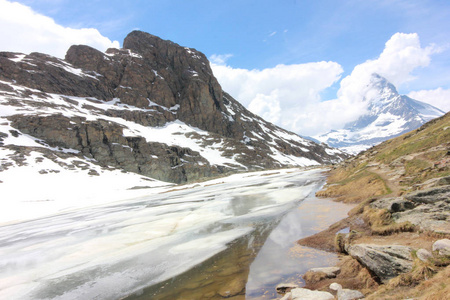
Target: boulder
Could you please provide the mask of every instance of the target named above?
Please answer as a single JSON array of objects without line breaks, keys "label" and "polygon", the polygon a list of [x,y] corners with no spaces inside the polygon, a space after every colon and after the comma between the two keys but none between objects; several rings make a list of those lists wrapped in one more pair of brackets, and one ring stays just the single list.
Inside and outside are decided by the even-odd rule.
[{"label": "boulder", "polygon": [[438,251],[439,255],[448,256],[450,256],[450,240],[448,239],[440,239],[442,240],[438,240],[433,244],[432,249],[434,251]]},{"label": "boulder", "polygon": [[422,248],[420,249],[416,252],[417,257],[422,261],[425,262],[430,258],[432,257],[432,254],[427,250]]},{"label": "boulder", "polygon": [[276,289],[277,293],[282,294],[284,294],[290,291],[295,288],[298,288],[298,285],[293,283],[280,283],[282,284],[277,285]]},{"label": "boulder", "polygon": [[343,288],[342,285],[341,285],[337,283],[333,283],[331,284],[330,284],[329,288],[332,290],[337,292],[338,291],[342,289]]},{"label": "boulder", "polygon": [[337,296],[338,300],[349,300],[362,299],[364,298],[364,294],[357,290],[345,289],[340,289],[342,290],[338,290]]},{"label": "boulder", "polygon": [[317,291],[313,291],[308,289],[302,288],[296,288],[292,290],[291,291],[291,299],[294,300],[334,300],[334,296],[330,293],[329,292]]},{"label": "boulder", "polygon": [[411,256],[411,247],[396,245],[385,246],[369,244],[357,244],[349,246],[349,254],[356,259],[363,265],[377,276],[382,282],[386,282],[390,279],[395,277],[402,273],[409,272],[412,268],[413,264]]},{"label": "boulder", "polygon": [[346,300],[363,299],[364,297],[364,293],[363,295],[360,291],[348,289],[343,289],[342,285],[341,285],[337,283],[333,283],[328,287],[332,290],[337,292],[337,296],[338,300]]}]

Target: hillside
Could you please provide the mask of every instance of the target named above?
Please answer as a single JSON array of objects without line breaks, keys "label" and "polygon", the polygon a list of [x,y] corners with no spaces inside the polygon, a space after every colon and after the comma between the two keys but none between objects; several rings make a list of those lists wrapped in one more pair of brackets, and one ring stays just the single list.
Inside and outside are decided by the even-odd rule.
[{"label": "hillside", "polygon": [[27,165],[36,165],[36,177],[57,172],[70,174],[80,172],[88,176],[101,176],[111,171],[128,172],[172,183],[182,183],[229,173],[294,166],[329,164],[340,161],[347,156],[338,150],[312,142],[276,126],[251,113],[223,90],[217,81],[204,54],[194,49],[185,47],[141,31],[134,31],[125,38],[122,49],[109,49],[104,53],[87,46],[77,45],[70,47],[64,60],[40,53],[25,54],[6,52],[0,53],[0,148],[2,155],[0,182],[6,184],[11,176],[6,174]]},{"label": "hillside", "polygon": [[302,244],[344,254],[340,265],[342,273],[333,279],[318,278],[306,273],[305,278],[309,287],[327,290],[331,282],[338,282],[345,288],[360,289],[368,299],[445,299],[450,291],[449,277],[450,271],[450,185],[450,112],[443,116],[433,120],[413,131],[382,143],[341,164],[332,170],[325,188],[316,195],[323,197],[332,197],[340,201],[356,203],[356,207],[349,213],[349,217],[333,225],[329,229],[314,236],[298,241]]}]

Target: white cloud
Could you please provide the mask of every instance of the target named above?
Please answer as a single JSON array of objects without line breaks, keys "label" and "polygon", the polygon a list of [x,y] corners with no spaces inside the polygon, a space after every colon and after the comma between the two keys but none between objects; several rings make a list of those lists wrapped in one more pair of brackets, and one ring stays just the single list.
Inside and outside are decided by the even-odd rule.
[{"label": "white cloud", "polygon": [[430,62],[430,56],[434,53],[439,52],[438,48],[432,45],[425,48],[421,47],[418,35],[415,33],[410,34],[400,33],[396,33],[386,42],[384,50],[378,58],[374,60],[369,60],[361,64],[356,66],[350,75],[344,78],[341,82],[341,87],[338,93],[338,98],[344,98],[348,101],[356,103],[362,101],[368,91],[367,86],[370,80],[370,76],[374,73],[381,75],[397,87],[404,83],[414,79],[411,72],[418,67],[426,67]]},{"label": "white cloud", "polygon": [[[428,66],[431,55],[441,50],[432,45],[422,48],[417,34],[395,33],[386,43],[383,51],[377,59],[369,60],[356,66],[350,75],[342,79],[336,100],[322,101],[320,93],[338,80],[343,71],[341,66],[335,62],[321,62],[293,65],[280,65],[262,70],[250,70],[233,68],[225,65],[225,61],[220,65],[212,64],[213,71],[224,89],[253,112],[282,127],[302,135],[314,135],[341,128],[347,123],[353,121],[366,112],[366,104],[363,99],[371,92],[367,87],[370,81],[371,74],[377,73],[384,77],[397,86],[414,79],[412,73],[416,68]],[[448,91],[436,91],[434,101],[443,102]]]},{"label": "white cloud", "polygon": [[[229,93],[249,109],[253,112],[289,130],[306,134],[304,129],[302,120],[299,120],[298,116],[303,115],[307,106],[313,108],[321,101],[320,94],[324,89],[329,87],[339,79],[342,72],[342,68],[338,63],[321,61],[323,62],[288,65],[278,65],[273,68],[269,68],[261,70],[251,70],[234,68],[224,65],[211,64],[215,75],[218,79],[224,90]],[[312,111],[309,113],[313,114],[316,112]],[[317,125],[320,126],[320,119]]]},{"label": "white cloud", "polygon": [[281,116],[281,110],[278,92],[277,88],[270,93],[270,95],[258,94],[255,97],[248,106],[248,109],[254,113],[260,116],[266,120],[273,123],[279,123]]},{"label": "white cloud", "polygon": [[33,52],[41,52],[53,55],[62,58],[70,46],[74,44],[82,44],[91,46],[99,50],[103,51],[111,47],[119,48],[119,42],[113,41],[101,35],[97,29],[91,28],[86,28],[76,29],[64,27],[55,23],[53,19],[35,12],[31,8],[16,2],[12,2],[0,0],[0,51],[8,51],[28,53]]},{"label": "white cloud", "polygon": [[450,111],[450,89],[443,89],[440,87],[433,90],[423,90],[410,92],[408,95],[410,98],[417,100],[430,104],[440,109],[445,112]]}]

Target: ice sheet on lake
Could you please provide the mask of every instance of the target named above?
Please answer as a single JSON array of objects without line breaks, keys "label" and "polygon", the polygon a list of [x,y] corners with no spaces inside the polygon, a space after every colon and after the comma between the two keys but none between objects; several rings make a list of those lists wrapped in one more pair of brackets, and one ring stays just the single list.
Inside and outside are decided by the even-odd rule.
[{"label": "ice sheet on lake", "polygon": [[188,185],[143,197],[87,208],[83,208],[39,219],[0,227],[0,298],[13,299],[115,299],[140,290],[186,271],[225,249],[229,243],[254,231],[257,226],[266,220],[279,217],[295,206],[322,183],[321,170],[302,171],[294,170],[282,170],[275,173],[266,172],[239,174],[196,185]]}]

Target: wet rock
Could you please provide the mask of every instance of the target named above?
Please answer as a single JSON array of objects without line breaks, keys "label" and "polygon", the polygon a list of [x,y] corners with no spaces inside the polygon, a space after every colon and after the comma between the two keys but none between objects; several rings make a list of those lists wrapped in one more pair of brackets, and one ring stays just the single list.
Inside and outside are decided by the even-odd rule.
[{"label": "wet rock", "polygon": [[434,251],[438,251],[439,255],[448,256],[450,256],[450,240],[448,239],[440,239],[442,240],[438,240],[433,244],[432,249]]},{"label": "wet rock", "polygon": [[292,300],[292,296],[291,292],[289,292],[285,294],[280,300]]},{"label": "wet rock", "polygon": [[331,293],[327,292],[319,291],[313,291],[308,289],[302,288],[297,288],[292,290],[291,291],[291,299],[294,300],[332,300],[335,298],[334,297]]},{"label": "wet rock", "polygon": [[308,271],[311,272],[322,272],[326,274],[327,278],[335,278],[340,272],[341,271],[339,267],[325,267],[323,268],[313,268]]},{"label": "wet rock", "polygon": [[422,248],[420,249],[416,252],[417,257],[422,261],[425,262],[430,258],[432,257],[432,254],[427,250]]},{"label": "wet rock", "polygon": [[284,294],[291,291],[292,289],[297,288],[298,288],[298,285],[293,283],[282,283],[278,285],[277,285],[276,289],[277,293],[282,294]]},{"label": "wet rock", "polygon": [[396,245],[384,246],[369,244],[357,244],[355,245],[351,245],[348,250],[350,255],[375,274],[382,282],[386,282],[390,279],[395,277],[402,273],[409,272],[412,268],[413,264],[411,256],[411,248],[409,247]]}]

